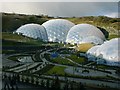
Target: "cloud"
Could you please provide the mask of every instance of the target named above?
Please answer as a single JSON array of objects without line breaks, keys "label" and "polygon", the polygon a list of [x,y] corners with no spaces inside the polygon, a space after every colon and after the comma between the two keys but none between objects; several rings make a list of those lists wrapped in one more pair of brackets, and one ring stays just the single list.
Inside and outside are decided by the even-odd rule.
[{"label": "cloud", "polygon": [[112,12],[114,13],[110,13],[104,16],[115,18],[118,18],[118,12]]},{"label": "cloud", "polygon": [[45,14],[53,16],[65,16],[63,17],[68,16],[70,17],[75,16],[79,17],[82,16],[89,16],[108,15],[115,12],[118,12],[118,3],[116,2],[18,2],[20,3],[16,2],[10,2],[8,3],[2,3],[2,11],[5,12],[13,12],[18,13],[35,14]]}]

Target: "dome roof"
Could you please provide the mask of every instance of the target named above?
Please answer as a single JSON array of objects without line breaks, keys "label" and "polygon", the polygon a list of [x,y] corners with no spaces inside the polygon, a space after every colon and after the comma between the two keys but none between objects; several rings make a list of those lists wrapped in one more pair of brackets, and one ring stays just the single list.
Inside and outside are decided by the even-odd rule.
[{"label": "dome roof", "polygon": [[36,39],[42,39],[43,41],[47,41],[48,40],[46,31],[44,27],[38,24],[26,24],[20,27],[16,30],[16,33],[21,34],[28,37]]},{"label": "dome roof", "polygon": [[80,24],[73,26],[68,33],[67,37],[66,42],[71,43],[78,43],[79,44],[85,37],[94,36],[99,38],[103,40],[105,40],[105,37],[103,33],[96,27],[92,25],[88,24]]},{"label": "dome roof", "polygon": [[113,39],[109,41],[106,42],[99,47],[101,48],[98,48],[96,52],[96,56],[99,56],[101,53],[103,56],[103,58],[109,61],[113,61],[118,62],[119,61],[120,63],[120,58],[118,54],[119,52],[120,54],[120,51],[118,47],[118,42],[120,39],[120,38],[116,38],[114,39]]},{"label": "dome roof", "polygon": [[73,23],[67,20],[61,19],[52,19],[54,20],[50,20],[42,24],[45,28],[47,32],[49,41],[56,42],[65,42],[66,40],[66,38],[67,34],[71,27],[75,26],[74,25]]},{"label": "dome roof", "polygon": [[84,39],[80,42],[83,43],[92,43],[96,45],[103,44],[104,42],[102,39],[95,36],[88,36],[90,37],[82,38]]},{"label": "dome roof", "polygon": [[91,48],[86,52],[88,60],[91,61],[95,61],[96,57],[96,50],[101,46],[99,45],[95,46],[94,46]]},{"label": "dome roof", "polygon": [[120,38],[116,38],[114,39],[113,39],[104,43],[101,45],[97,47],[98,46],[92,47],[92,48],[88,50],[87,55],[88,58],[91,56],[89,55],[94,56],[98,59],[96,60],[99,60],[99,63],[101,59],[104,59],[105,60],[107,65],[118,66],[120,63],[120,58],[118,54],[120,53],[120,51],[118,47],[118,42],[120,39]]},{"label": "dome roof", "polygon": [[99,45],[95,46],[94,46],[87,51],[87,54],[90,54],[96,56],[96,50],[101,46]]}]

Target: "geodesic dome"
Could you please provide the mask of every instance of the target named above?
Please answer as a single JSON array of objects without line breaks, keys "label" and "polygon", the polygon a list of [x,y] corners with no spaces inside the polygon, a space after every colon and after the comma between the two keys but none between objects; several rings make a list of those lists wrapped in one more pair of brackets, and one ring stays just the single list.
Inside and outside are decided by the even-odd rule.
[{"label": "geodesic dome", "polygon": [[96,45],[103,44],[104,42],[101,38],[94,36],[88,36],[90,37],[82,38],[84,39],[80,42],[83,43],[92,43]]},{"label": "geodesic dome", "polygon": [[40,39],[44,41],[48,41],[47,33],[44,27],[38,24],[26,24],[20,27],[16,30],[16,33],[21,34],[28,37],[36,39]]},{"label": "geodesic dome", "polygon": [[73,26],[69,31],[67,37],[66,42],[70,43],[74,44],[72,43],[77,43],[77,44],[81,43],[82,40],[87,37],[94,36],[99,38],[103,40],[105,40],[105,37],[103,33],[96,27],[92,25],[88,24],[80,24]]},{"label": "geodesic dome", "polygon": [[110,65],[120,65],[120,58],[118,54],[120,53],[120,50],[118,44],[120,40],[120,38],[116,38],[111,40],[107,42],[106,42],[100,46],[101,47],[97,49],[96,54],[97,58],[99,55],[102,55],[102,57],[100,57],[105,59],[107,64]]},{"label": "geodesic dome", "polygon": [[74,25],[73,23],[67,20],[61,19],[52,19],[54,20],[50,20],[42,24],[45,28],[47,32],[48,38],[49,41],[54,42],[65,42],[66,40],[66,38],[67,34],[71,27],[75,26]]},{"label": "geodesic dome", "polygon": [[96,50],[101,46],[99,45],[95,46],[94,46],[87,51],[86,54],[89,61],[96,61],[96,57],[97,59],[96,54]]},{"label": "geodesic dome", "polygon": [[120,56],[118,55],[120,52],[119,46],[118,45],[120,44],[118,44],[120,40],[120,38],[117,38],[113,39],[104,43],[97,48],[94,48],[94,47],[89,50],[88,49],[87,55],[88,53],[87,57],[89,58],[90,54],[92,57],[92,55],[96,57],[97,59],[95,60],[99,63],[104,61],[106,63],[102,63],[104,64],[112,66],[120,66]]}]

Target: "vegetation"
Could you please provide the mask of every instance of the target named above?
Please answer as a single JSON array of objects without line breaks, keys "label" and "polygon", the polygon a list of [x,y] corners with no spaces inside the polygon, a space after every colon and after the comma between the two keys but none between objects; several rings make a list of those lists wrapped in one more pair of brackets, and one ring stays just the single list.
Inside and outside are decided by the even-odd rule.
[{"label": "vegetation", "polygon": [[119,33],[117,31],[119,30],[118,27],[120,23],[120,19],[118,18],[112,18],[104,16],[87,16],[85,17],[77,17],[67,18],[67,20],[69,20],[75,23],[76,24],[86,23],[94,25],[98,27],[100,27],[104,29],[110,33],[110,34],[114,34],[112,33],[117,34]]},{"label": "vegetation", "polygon": [[40,75],[45,73],[50,70],[55,66],[50,64],[48,65],[42,69],[34,73],[35,74],[39,74]]},{"label": "vegetation", "polygon": [[45,74],[50,75],[60,75],[64,76],[65,74],[64,69],[67,67],[59,66],[54,66],[54,67],[45,73]]},{"label": "vegetation", "polygon": [[71,60],[80,64],[84,63],[86,60],[84,57],[79,57],[75,55],[69,55],[71,56],[67,56],[67,58],[71,59]]},{"label": "vegetation", "polygon": [[84,44],[80,44],[76,47],[76,51],[77,50],[81,52],[87,52],[90,48],[94,46],[94,44],[90,43],[82,43]]},{"label": "vegetation", "polygon": [[3,41],[2,45],[5,46],[12,46],[16,45],[14,46],[19,45],[23,45],[21,46],[26,45],[41,45],[45,42],[43,42],[39,40],[37,40],[23,36],[15,34],[8,32],[10,33],[4,32],[2,34],[2,41]]},{"label": "vegetation", "polygon": [[14,55],[16,56],[12,56],[8,57],[8,59],[16,61],[18,61],[18,58],[26,57],[27,56],[31,56],[29,55]]},{"label": "vegetation", "polygon": [[120,38],[120,35],[109,35],[108,40],[115,38]]},{"label": "vegetation", "polygon": [[[11,13],[11,14],[6,13],[2,13],[2,24],[3,32],[12,32],[18,28],[22,25],[29,23],[34,23],[41,24],[45,22],[50,19],[54,19],[54,17],[50,17],[47,15],[28,15]],[[100,27],[106,30],[111,34],[118,34],[118,26],[120,23],[120,19],[118,18],[112,18],[104,16],[88,16],[84,17],[67,17],[62,19],[66,19],[76,24],[85,23],[91,24],[96,26],[99,27]],[[63,17],[59,17],[57,18],[61,18]]]},{"label": "vegetation", "polygon": [[[35,40],[31,38],[26,37],[21,35],[11,33],[22,25],[29,23],[36,23],[41,24],[50,19],[52,19],[55,17],[51,17],[42,15],[32,15],[14,14],[9,14],[3,13],[2,17],[3,21],[2,20],[3,26],[2,38],[0,38],[1,41],[2,39],[3,47],[3,53],[7,53],[12,54],[12,53],[21,52],[18,50],[21,50],[23,54],[24,51],[33,51],[33,49],[36,53],[35,54],[34,58],[35,57],[37,61],[41,61],[40,57],[39,56],[40,52],[36,52],[38,50],[45,48],[45,46],[55,47],[68,47],[72,45],[68,44],[65,45],[61,43],[51,43],[51,42],[47,44],[43,42],[40,40]],[[86,17],[79,17],[63,18],[69,20],[76,24],[85,23],[93,24],[94,25],[98,27],[104,28],[106,30],[110,33],[110,36],[108,38],[108,40],[113,38],[120,37],[118,34],[118,24],[120,20],[117,18],[111,18],[103,16],[93,17],[94,16],[90,16]],[[41,67],[40,66],[40,70],[34,73],[30,74],[30,72],[24,72],[21,74],[25,74],[29,76],[33,76],[37,74],[40,76],[41,74],[50,75],[58,75],[63,76],[67,75],[68,77],[88,79],[101,80],[107,81],[108,80],[116,80],[118,79],[110,76],[102,77],[80,76],[79,76],[71,74],[66,74],[64,70],[67,68],[64,66],[58,66],[45,64],[43,68]],[[65,58],[59,56],[55,58],[50,58],[50,55],[46,53],[44,57],[51,62],[60,64],[65,65],[74,65],[74,66],[76,65],[68,60],[69,59],[70,59],[80,64],[86,63],[86,58],[82,57],[78,57],[75,52],[74,54],[68,50],[67,49],[58,51],[56,49],[51,52],[57,52],[61,54],[73,54],[69,56],[65,56]],[[87,43],[85,44],[80,44],[76,49],[80,52],[85,52],[95,44]],[[104,69],[117,69],[114,67],[110,67],[102,65],[98,65],[92,64],[97,67],[95,68],[106,70]],[[12,56],[7,59],[9,59],[18,61],[17,58],[23,56]],[[30,71],[37,68],[40,65],[36,65],[38,66],[29,69],[28,71]],[[90,72],[87,70],[83,70],[83,72]],[[29,82],[28,77],[25,82]],[[19,66],[21,65],[19,65],[16,65],[11,68]],[[117,70],[116,72],[117,74],[120,70]],[[41,79],[41,83],[43,84],[43,82]],[[6,47],[10,47],[8,48],[6,50]],[[3,68],[6,69],[6,67]],[[43,45],[44,47],[41,46]],[[61,18],[60,16],[59,18]],[[12,50],[11,48],[12,46]],[[9,68],[8,66],[7,68]],[[107,71],[103,71],[105,72]],[[31,47],[32,46],[34,47]]]},{"label": "vegetation", "polygon": [[22,25],[29,23],[34,23],[41,24],[49,19],[44,16],[30,15],[16,14],[12,13],[14,14],[2,13],[2,23],[3,27],[2,25],[3,31],[4,32],[12,32],[18,28]]},{"label": "vegetation", "polygon": [[42,52],[37,52],[33,55],[34,59],[32,59],[36,62],[42,62],[41,58],[40,57],[40,53]]},{"label": "vegetation", "polygon": [[119,67],[113,66],[104,65],[100,65],[96,64],[96,67],[99,69],[104,69],[102,70],[108,69],[115,70],[119,69]]},{"label": "vegetation", "polygon": [[65,58],[57,57],[56,58],[52,58],[51,61],[51,62],[60,64],[69,65],[76,65]]}]

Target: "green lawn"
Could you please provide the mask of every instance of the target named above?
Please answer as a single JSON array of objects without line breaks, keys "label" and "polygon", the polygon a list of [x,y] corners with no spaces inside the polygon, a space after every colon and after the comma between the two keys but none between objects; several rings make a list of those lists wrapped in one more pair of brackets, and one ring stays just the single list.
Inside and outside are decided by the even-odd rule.
[{"label": "green lawn", "polygon": [[45,74],[50,75],[56,74],[59,75],[63,75],[61,76],[65,75],[64,69],[67,67],[59,66],[54,66],[54,67],[45,73]]},{"label": "green lawn", "polygon": [[116,80],[115,78],[107,77],[108,76],[104,77],[100,76],[101,77],[95,76],[97,77],[84,76],[80,76],[66,73],[65,73],[64,69],[65,71],[66,67],[60,66],[54,66],[54,67],[50,69],[45,73],[43,74],[48,75],[56,75],[63,76],[67,75],[69,77],[81,78],[95,80],[100,80],[109,79],[107,80],[111,79]]},{"label": "green lawn", "polygon": [[80,64],[85,62],[86,61],[84,57],[78,57],[75,55],[71,55],[66,57],[74,61],[75,62],[79,63]]},{"label": "green lawn", "polygon": [[47,72],[53,68],[55,66],[50,64],[46,66],[40,70],[32,74],[43,74]]},{"label": "green lawn", "polygon": [[51,62],[58,63],[58,64],[71,65],[75,65],[75,64],[66,59],[59,57],[55,57],[57,58],[52,58]]},{"label": "green lawn", "polygon": [[10,46],[17,45],[40,45],[44,43],[45,42],[43,42],[40,40],[36,40],[31,38],[25,37],[21,35],[14,34],[5,32],[2,32],[2,38],[0,38],[0,39],[5,40],[3,42],[3,46],[8,46],[12,45]]}]

